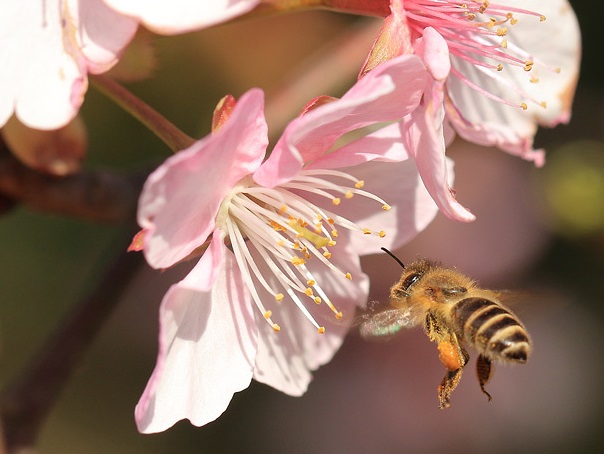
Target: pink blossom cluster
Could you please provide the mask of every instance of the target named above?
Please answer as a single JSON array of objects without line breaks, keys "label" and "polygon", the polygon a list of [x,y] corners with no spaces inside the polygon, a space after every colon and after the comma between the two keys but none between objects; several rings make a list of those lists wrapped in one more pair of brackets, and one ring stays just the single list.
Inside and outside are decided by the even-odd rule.
[{"label": "pink blossom cluster", "polygon": [[[532,1],[362,0],[354,2],[323,2],[341,10],[354,3],[356,10],[389,12],[356,82],[340,99],[321,97],[310,101],[300,116],[290,122],[275,145],[269,148],[262,90],[253,88],[236,100],[228,96],[216,111],[221,120],[209,135],[169,158],[149,176],[139,201],[138,222],[143,229],[131,248],[142,251],[152,268],[163,269],[187,259],[200,257],[188,275],[169,289],[161,304],[158,362],[134,413],[140,432],[164,431],[183,418],[200,427],[224,413],[234,393],[247,388],[252,378],[291,395],[303,395],[312,379],[311,372],[329,361],[340,346],[356,307],[366,304],[369,283],[360,266],[360,256],[377,252],[380,246],[396,249],[426,227],[439,210],[451,219],[469,223],[475,216],[454,198],[452,163],[444,151],[456,134],[475,143],[494,146],[542,166],[544,151],[532,149],[537,126],[568,123],[580,56],[580,41],[576,18],[567,0]],[[102,73],[115,64],[139,25],[161,34],[182,33],[223,22],[277,0],[148,1],[122,0],[48,0],[44,9],[38,3],[0,0],[0,32],[5,42],[0,51],[0,126],[13,115],[30,127],[49,130],[63,126],[77,114],[87,87],[87,74]]]}]

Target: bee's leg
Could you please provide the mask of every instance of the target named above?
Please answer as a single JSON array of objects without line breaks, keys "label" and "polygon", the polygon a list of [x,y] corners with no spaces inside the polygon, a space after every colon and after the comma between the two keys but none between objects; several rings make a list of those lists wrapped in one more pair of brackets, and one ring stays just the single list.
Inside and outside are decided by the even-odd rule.
[{"label": "bee's leg", "polygon": [[439,359],[444,365],[447,371],[438,389],[438,395],[441,409],[450,407],[450,396],[461,380],[463,369],[469,358],[468,354],[459,344],[455,334],[451,334],[447,340],[443,340],[438,343]]},{"label": "bee's leg", "polygon": [[445,367],[447,371],[438,389],[439,407],[442,409],[450,407],[450,395],[457,386],[461,378],[463,369],[469,359],[469,356],[459,343],[456,335],[444,327],[431,312],[428,312],[425,322],[425,330],[431,341],[436,342],[439,353],[439,358]]},{"label": "bee's leg", "polygon": [[492,364],[490,360],[486,357],[480,354],[477,359],[476,366],[476,370],[478,379],[482,392],[487,395],[489,402],[492,398],[491,395],[485,390],[485,386],[490,380],[492,376],[493,370]]}]

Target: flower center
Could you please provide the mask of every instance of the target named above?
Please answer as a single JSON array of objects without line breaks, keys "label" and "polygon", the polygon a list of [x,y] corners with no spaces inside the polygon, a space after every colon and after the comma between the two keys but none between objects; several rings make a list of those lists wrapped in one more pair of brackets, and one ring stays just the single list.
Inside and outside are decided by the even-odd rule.
[{"label": "flower center", "polygon": [[[263,302],[257,290],[257,283],[274,297],[272,304],[282,304],[286,296],[296,305],[321,334],[325,332],[306,307],[304,301],[308,301],[318,304],[324,303],[339,320],[343,314],[333,304],[308,266],[308,262],[313,261],[345,279],[352,280],[351,273],[340,269],[331,262],[332,254],[340,228],[367,234],[375,234],[383,238],[386,232],[380,231],[375,233],[304,198],[308,193],[334,206],[356,195],[372,199],[381,204],[384,210],[389,210],[390,206],[377,196],[362,189],[364,182],[346,173],[330,170],[304,170],[296,177],[282,186],[274,188],[265,188],[254,183],[251,177],[242,179],[221,205],[216,221],[217,226],[229,237],[236,260],[246,284],[257,307],[276,332],[281,329],[272,319],[272,312]],[[261,271],[257,262],[250,252],[250,247],[255,250],[270,272]]]},{"label": "flower center", "polygon": [[[413,35],[419,37],[427,26],[432,27],[446,39],[451,55],[471,64],[482,73],[511,89],[529,101],[546,108],[545,102],[534,99],[524,90],[497,74],[506,67],[517,67],[529,73],[536,63],[532,56],[516,43],[509,42],[507,36],[510,28],[519,21],[513,14],[535,16],[541,21],[546,20],[545,16],[533,11],[496,4],[488,1],[468,0],[464,2],[447,0],[405,0],[404,4],[409,25]],[[471,88],[496,101],[526,110],[528,106],[525,102],[515,103],[493,94],[478,86],[453,66],[450,72]],[[548,68],[539,61],[540,65],[551,71],[560,72],[560,68]],[[532,76],[529,80],[533,83],[538,83],[538,78]]]}]

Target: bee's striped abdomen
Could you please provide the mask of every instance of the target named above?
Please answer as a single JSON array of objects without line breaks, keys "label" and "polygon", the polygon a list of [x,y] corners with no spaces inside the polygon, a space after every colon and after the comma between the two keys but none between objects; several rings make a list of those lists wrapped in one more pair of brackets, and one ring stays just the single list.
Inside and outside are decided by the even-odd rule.
[{"label": "bee's striped abdomen", "polygon": [[451,314],[455,324],[456,331],[461,334],[464,340],[475,347],[486,356],[491,358],[523,363],[527,360],[530,349],[529,339],[524,327],[514,314],[494,301],[477,297],[472,297],[460,301],[453,306]]}]

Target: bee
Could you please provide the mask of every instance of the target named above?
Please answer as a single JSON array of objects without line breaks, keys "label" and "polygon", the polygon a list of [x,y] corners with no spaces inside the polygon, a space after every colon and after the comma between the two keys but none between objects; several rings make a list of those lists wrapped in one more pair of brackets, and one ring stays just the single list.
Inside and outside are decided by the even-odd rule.
[{"label": "bee", "polygon": [[437,344],[440,360],[445,367],[446,373],[438,389],[439,409],[450,408],[450,396],[460,382],[463,370],[469,360],[469,356],[463,345],[469,345],[478,351],[476,371],[480,388],[490,402],[491,396],[485,389],[493,374],[493,361],[525,364],[531,352],[531,341],[525,327],[515,314],[500,302],[501,292],[480,289],[475,281],[456,270],[425,259],[420,259],[406,266],[387,249],[381,248],[402,266],[404,270],[400,279],[390,290],[390,304],[384,308],[375,305],[361,316],[360,332],[363,337],[387,336],[395,334],[402,329],[422,325],[429,339]]}]

